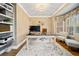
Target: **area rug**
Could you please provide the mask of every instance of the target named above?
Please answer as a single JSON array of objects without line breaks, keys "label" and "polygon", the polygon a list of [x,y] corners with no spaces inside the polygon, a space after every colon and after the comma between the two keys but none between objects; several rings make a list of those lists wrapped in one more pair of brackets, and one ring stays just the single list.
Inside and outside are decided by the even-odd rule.
[{"label": "area rug", "polygon": [[16,56],[71,56],[73,55],[69,52],[65,50],[64,49],[64,48],[58,46],[56,42],[54,42],[50,43],[48,40],[48,42],[44,40],[43,41],[39,41],[35,40],[31,42],[30,43],[28,49],[26,49],[26,45],[20,50]]}]

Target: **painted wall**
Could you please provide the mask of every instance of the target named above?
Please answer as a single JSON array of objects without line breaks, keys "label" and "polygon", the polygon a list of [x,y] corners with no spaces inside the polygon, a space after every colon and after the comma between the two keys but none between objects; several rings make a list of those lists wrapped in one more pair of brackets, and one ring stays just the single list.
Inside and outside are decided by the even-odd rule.
[{"label": "painted wall", "polygon": [[56,32],[56,22],[55,17],[52,17],[51,21],[52,23],[51,22],[52,28],[51,26],[52,30],[52,32],[51,30],[52,34],[55,34]]},{"label": "painted wall", "polygon": [[42,17],[31,17],[30,20],[31,24],[30,22],[30,25],[40,25],[41,27],[40,31],[41,30],[42,33],[42,28],[47,28],[47,34],[51,34],[51,28],[52,30],[51,25],[52,21],[51,23],[51,18],[50,17],[46,18]]},{"label": "painted wall", "polygon": [[28,16],[21,7],[17,4],[16,7],[16,34],[17,44],[19,44],[21,42],[26,38],[26,34],[30,33],[29,32],[29,17]]}]

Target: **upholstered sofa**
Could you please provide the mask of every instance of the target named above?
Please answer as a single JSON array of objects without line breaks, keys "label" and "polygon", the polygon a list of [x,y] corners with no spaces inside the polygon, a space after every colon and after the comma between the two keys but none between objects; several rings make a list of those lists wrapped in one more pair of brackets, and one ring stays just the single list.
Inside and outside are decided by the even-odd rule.
[{"label": "upholstered sofa", "polygon": [[60,41],[65,41],[66,37],[67,37],[67,33],[65,32],[61,32],[61,34],[60,32],[58,36],[56,36],[56,39]]},{"label": "upholstered sofa", "polygon": [[73,37],[74,38],[69,39],[65,39],[65,44],[66,42],[67,46],[75,48],[78,48],[79,50],[79,35],[78,34],[74,34]]}]

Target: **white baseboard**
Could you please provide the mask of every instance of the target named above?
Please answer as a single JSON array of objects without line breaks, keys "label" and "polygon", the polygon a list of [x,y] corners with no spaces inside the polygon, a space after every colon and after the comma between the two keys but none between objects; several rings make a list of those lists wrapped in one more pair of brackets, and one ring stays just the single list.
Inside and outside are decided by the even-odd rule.
[{"label": "white baseboard", "polygon": [[12,49],[18,49],[26,40],[25,38],[22,42],[17,45],[12,47]]}]

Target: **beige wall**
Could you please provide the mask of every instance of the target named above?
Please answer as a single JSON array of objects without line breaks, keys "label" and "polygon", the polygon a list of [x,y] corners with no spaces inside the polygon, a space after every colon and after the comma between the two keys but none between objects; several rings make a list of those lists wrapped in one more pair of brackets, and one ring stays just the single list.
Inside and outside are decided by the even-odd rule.
[{"label": "beige wall", "polygon": [[51,29],[52,27],[52,32],[51,30],[52,34],[55,34],[56,32],[56,22],[55,17],[52,17],[51,22],[52,22],[51,26],[52,25]]},{"label": "beige wall", "polygon": [[28,32],[29,26],[29,17],[28,16],[21,7],[17,4],[16,7],[16,37],[17,43],[19,43],[23,41],[26,37],[26,33],[27,35],[29,31]]},{"label": "beige wall", "polygon": [[[30,25],[40,25],[41,27],[40,31],[41,30],[42,32],[42,28],[47,28],[47,34],[51,34],[51,28],[52,30],[51,25],[52,21],[51,23],[51,18],[50,17],[46,18],[42,17],[31,17],[30,20],[31,24],[30,22]],[[39,22],[40,22],[40,23],[39,24]]]}]

